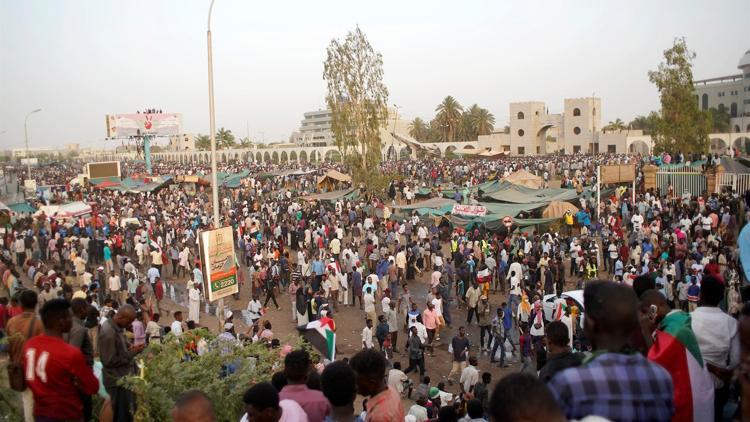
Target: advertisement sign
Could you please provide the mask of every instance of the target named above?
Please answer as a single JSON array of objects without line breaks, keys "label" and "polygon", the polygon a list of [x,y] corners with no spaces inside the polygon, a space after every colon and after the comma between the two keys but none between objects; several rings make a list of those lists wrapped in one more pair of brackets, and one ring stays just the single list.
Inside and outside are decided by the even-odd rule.
[{"label": "advertisement sign", "polygon": [[106,115],[107,137],[124,137],[148,135],[157,136],[166,136],[179,135],[181,132],[182,114],[178,113],[158,113],[154,114],[142,113],[130,114]]},{"label": "advertisement sign", "polygon": [[218,229],[199,232],[199,244],[202,267],[204,271],[204,293],[209,303],[238,292],[237,268],[235,258],[233,232],[231,227],[223,227]]},{"label": "advertisement sign", "polygon": [[457,215],[481,216],[485,216],[487,213],[487,209],[482,206],[471,205],[455,204],[452,210],[452,214]]}]

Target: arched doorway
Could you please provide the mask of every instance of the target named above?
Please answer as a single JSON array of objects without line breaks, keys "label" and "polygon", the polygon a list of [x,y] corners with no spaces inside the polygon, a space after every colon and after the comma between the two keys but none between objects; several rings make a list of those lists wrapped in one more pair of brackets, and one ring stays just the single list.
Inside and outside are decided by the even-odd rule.
[{"label": "arched doorway", "polygon": [[310,152],[309,161],[312,163],[318,163],[320,159],[320,154],[317,150],[313,150]]},{"label": "arched doorway", "polygon": [[291,151],[289,155],[289,160],[296,163],[298,159],[297,160],[297,155],[296,151]]},{"label": "arched doorway", "polygon": [[645,141],[639,140],[635,140],[629,147],[629,152],[635,154],[647,154],[649,153],[649,149],[648,145]]},{"label": "arched doorway", "polygon": [[272,154],[272,162],[275,164],[279,164],[279,155],[277,151],[274,151]]},{"label": "arched doorway", "polygon": [[256,155],[256,162],[261,163],[263,162],[263,157],[261,152],[257,152]]},{"label": "arched doorway", "polygon": [[445,152],[444,154],[445,158],[455,158],[455,152],[457,149],[457,147],[453,145],[449,145],[445,150]]},{"label": "arched doorway", "polygon": [[397,153],[395,148],[392,144],[387,148],[386,159],[388,161],[393,161],[397,160]]},{"label": "arched doorway", "polygon": [[412,152],[412,149],[408,145],[402,149],[401,150],[399,154],[399,159],[402,160],[409,160],[411,156]]},{"label": "arched doorway", "polygon": [[750,154],[750,138],[742,136],[735,139],[733,143],[734,148],[738,149],[742,154]]},{"label": "arched doorway", "polygon": [[271,156],[269,152],[267,150],[263,155],[263,161],[266,163],[270,163],[271,161]]},{"label": "arched doorway", "polygon": [[717,138],[712,138],[710,141],[710,153],[713,154],[720,154],[720,155],[725,153],[727,149],[727,144],[723,139]]},{"label": "arched doorway", "polygon": [[303,150],[299,154],[299,162],[304,164],[308,162],[308,159],[307,152]]},{"label": "arched doorway", "polygon": [[286,151],[282,151],[280,155],[280,159],[281,163],[287,163],[289,159],[288,155]]},{"label": "arched doorway", "polygon": [[341,155],[339,151],[334,149],[327,151],[325,155],[325,161],[336,162],[341,162]]}]

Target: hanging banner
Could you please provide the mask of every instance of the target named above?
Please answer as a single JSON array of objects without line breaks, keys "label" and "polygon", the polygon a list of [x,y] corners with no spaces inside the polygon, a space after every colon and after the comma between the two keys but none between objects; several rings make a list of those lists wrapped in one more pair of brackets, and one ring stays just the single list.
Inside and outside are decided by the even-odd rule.
[{"label": "hanging banner", "polygon": [[212,302],[238,292],[237,269],[235,259],[234,243],[232,227],[228,226],[213,230],[201,231],[199,235],[199,245],[202,265],[204,270],[204,293],[208,301]]},{"label": "hanging banner", "polygon": [[484,206],[468,205],[458,204],[454,204],[451,214],[458,215],[480,216],[484,216],[487,214],[487,210]]}]

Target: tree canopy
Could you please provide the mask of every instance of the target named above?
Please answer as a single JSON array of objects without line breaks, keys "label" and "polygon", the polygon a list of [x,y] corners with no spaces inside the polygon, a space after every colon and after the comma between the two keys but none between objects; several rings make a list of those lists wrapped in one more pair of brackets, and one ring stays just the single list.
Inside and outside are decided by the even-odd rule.
[{"label": "tree canopy", "polygon": [[409,127],[409,134],[416,140],[422,142],[431,142],[476,141],[479,135],[488,135],[494,131],[495,116],[486,109],[474,104],[466,109],[452,96],[448,96],[435,108],[436,114],[428,123],[420,117],[414,118]]},{"label": "tree canopy", "polygon": [[336,144],[347,162],[352,166],[354,179],[359,179],[358,175],[366,175],[376,169],[381,157],[380,144],[380,130],[388,116],[387,104],[389,92],[383,81],[383,64],[382,55],[373,48],[360,28],[356,28],[349,32],[343,41],[336,39],[332,40],[327,50],[327,55],[324,65],[323,77],[327,84],[326,102],[332,114],[331,130],[334,134]]},{"label": "tree canopy", "polygon": [[707,152],[709,144],[708,136],[712,125],[710,112],[700,110],[694,96],[694,88],[692,70],[692,61],[695,57],[695,53],[689,50],[684,38],[677,38],[672,47],[664,51],[664,61],[660,63],[657,70],[648,72],[650,81],[655,84],[660,94],[661,110],[652,134],[655,139],[654,151],[658,153],[663,152],[676,153],[681,152],[686,154]]}]

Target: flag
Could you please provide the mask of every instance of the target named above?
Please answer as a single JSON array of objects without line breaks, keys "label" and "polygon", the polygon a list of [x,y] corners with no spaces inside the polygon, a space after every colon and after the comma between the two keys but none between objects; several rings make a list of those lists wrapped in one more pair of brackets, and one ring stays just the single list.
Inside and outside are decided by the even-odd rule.
[{"label": "flag", "polygon": [[655,341],[648,353],[648,358],[664,367],[671,375],[674,388],[674,399],[675,411],[672,421],[708,421],[713,420],[714,385],[705,365],[694,333],[691,328],[691,318],[688,313],[681,311],[672,311],[661,322],[655,336]]},{"label": "flag", "polygon": [[320,352],[322,356],[332,362],[335,357],[335,347],[336,343],[335,324],[332,318],[323,317],[320,319],[309,323],[306,325],[296,327],[303,336],[314,348]]}]

